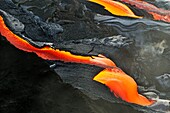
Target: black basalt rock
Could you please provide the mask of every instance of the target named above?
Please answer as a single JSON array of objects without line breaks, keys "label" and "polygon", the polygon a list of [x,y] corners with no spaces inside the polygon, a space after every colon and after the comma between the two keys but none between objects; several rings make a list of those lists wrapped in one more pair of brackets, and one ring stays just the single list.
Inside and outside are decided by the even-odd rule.
[{"label": "black basalt rock", "polygon": [[14,33],[21,36],[21,34],[25,36],[34,41],[49,42],[53,42],[51,41],[57,40],[57,34],[61,32],[63,32],[63,28],[59,25],[58,24],[46,23],[42,21],[42,19],[32,13],[32,12],[25,9],[20,6],[16,6],[11,0],[1,0],[0,5],[0,7],[1,11],[0,11],[2,16],[4,16],[6,24],[12,29]]}]

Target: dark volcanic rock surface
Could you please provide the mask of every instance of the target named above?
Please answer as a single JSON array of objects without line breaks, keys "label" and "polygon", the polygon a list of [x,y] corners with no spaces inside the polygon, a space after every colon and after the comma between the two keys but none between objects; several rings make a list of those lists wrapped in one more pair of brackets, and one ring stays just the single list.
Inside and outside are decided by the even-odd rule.
[{"label": "dark volcanic rock surface", "polygon": [[[85,38],[89,38],[100,37],[100,38],[112,35],[116,35],[116,31],[111,27],[102,25],[96,25],[99,23],[94,22],[94,18],[93,20],[94,14],[84,5],[87,4],[90,6],[88,7],[92,7],[97,10],[98,8],[101,9],[103,8],[99,7],[95,7],[93,6],[85,0],[54,0],[56,1],[48,0],[44,0],[41,4],[37,3],[40,1],[38,0],[31,0],[23,2],[24,1],[20,0],[21,1],[16,3],[19,4],[23,7],[25,7],[29,10],[34,12],[35,14],[39,16],[45,21],[58,23],[62,26],[64,30],[62,34],[61,35],[61,40],[80,39]],[[105,13],[102,14],[109,14],[105,11],[103,10]],[[50,11],[50,12],[47,11],[51,10]]]},{"label": "dark volcanic rock surface", "polygon": [[[22,34],[23,35],[30,38],[30,39],[34,41],[51,42],[55,40],[57,36],[57,33],[59,33],[63,31],[62,27],[60,25],[51,23],[47,23],[43,22],[41,18],[35,15],[31,12],[27,10],[26,9],[19,6],[17,6],[10,0],[1,0],[0,5],[0,9],[1,9],[0,13],[5,17],[7,17],[7,21],[6,22],[7,24],[15,34],[20,35]],[[15,29],[19,27],[17,26],[23,26],[19,28],[21,29]],[[7,14],[5,13],[3,12],[7,12]],[[13,17],[10,16],[12,15]],[[11,24],[12,23],[14,24]]]},{"label": "dark volcanic rock surface", "polygon": [[118,112],[118,111],[122,112],[126,109],[134,113],[139,113],[138,111],[134,111],[131,107],[110,103],[106,101],[100,100],[93,100],[88,97],[78,90],[74,88],[70,85],[62,82],[59,76],[53,71],[49,67],[41,58],[39,58],[34,54],[24,52],[17,49],[4,39],[4,37],[0,37],[0,43],[1,47],[0,52],[0,59],[1,63],[0,68],[0,82],[1,80],[0,88],[0,113],[101,113],[114,111]]},{"label": "dark volcanic rock surface", "polygon": [[[48,64],[43,60],[32,53],[27,53],[19,50],[9,43],[5,38],[5,37],[0,36],[0,43],[1,47],[0,52],[0,59],[1,63],[0,68],[0,78],[1,82],[0,87],[0,113],[100,113],[116,111],[117,112],[122,112],[126,109],[135,113],[139,113],[139,111],[136,111],[130,106],[121,105],[117,104],[113,107],[114,104],[107,101],[101,99],[97,100],[94,100],[88,97],[79,90],[74,88],[70,85],[62,82],[59,76],[54,71],[50,69]],[[69,36],[74,39],[71,35],[78,36],[77,39],[87,37],[88,33],[90,32],[94,35],[89,35],[91,38],[103,34],[99,31],[107,31],[107,29],[105,30],[100,29],[96,34],[92,33],[92,29],[96,31],[95,23],[90,20],[85,21],[81,18],[74,17],[72,13],[71,21],[74,21],[74,24],[64,24],[68,22],[61,19],[60,23],[66,30],[62,36],[69,40]],[[32,14],[32,17],[28,17],[27,12],[17,9],[16,5],[4,4],[1,2],[2,9],[6,11],[25,24],[27,19],[35,19]],[[80,34],[82,35],[74,34],[73,31],[78,28],[76,27],[80,27],[82,32]],[[21,14],[25,15],[26,20],[22,19],[15,11],[15,9]],[[25,34],[30,37],[35,34]],[[7,5],[10,5],[11,10],[3,7],[10,7]],[[26,7],[28,1],[24,2]],[[6,0],[7,3],[10,2],[10,0]],[[60,16],[64,15],[62,11]],[[30,21],[32,22],[37,26],[34,21]],[[91,21],[93,23],[86,24]],[[15,3],[19,5],[17,1]],[[36,9],[35,13],[36,15],[37,11]],[[67,31],[71,33],[69,35]],[[53,15],[48,15],[49,17]],[[36,4],[36,1],[33,2]],[[68,14],[67,12],[64,14]],[[44,18],[42,17],[43,20],[46,16]],[[27,29],[24,30],[28,31]],[[86,31],[86,33],[83,32]]]},{"label": "dark volcanic rock surface", "polygon": [[[16,5],[10,5],[11,10],[5,7],[10,4],[4,4],[1,2],[1,8],[20,20],[25,24],[31,21],[31,25],[25,30],[29,32],[23,32],[30,38],[31,38],[43,41],[52,41],[57,48],[67,50],[77,54],[90,54],[89,51],[93,54],[101,53],[115,61],[117,65],[127,73],[133,77],[134,77],[138,84],[144,87],[154,86],[161,91],[161,87],[156,83],[155,77],[165,73],[169,73],[169,46],[169,24],[147,20],[135,20],[126,18],[112,17],[107,21],[108,17],[96,18],[95,19],[101,22],[94,21],[95,14],[90,11],[109,15],[109,13],[102,9],[100,6],[89,3],[85,0],[43,0],[45,1],[37,0],[13,0]],[[97,67],[78,64],[65,64],[61,62],[53,62],[45,61],[39,58],[34,54],[30,53],[26,53],[15,48],[6,41],[4,37],[0,37],[0,78],[1,82],[0,87],[0,113],[79,113],[130,113],[151,112],[149,109],[133,105],[128,104],[114,97],[107,88],[102,85],[92,81],[92,78],[102,69]],[[48,30],[42,31],[46,28],[41,28],[41,25],[48,26],[49,29],[53,23],[61,25],[64,31],[60,34],[55,35],[51,37],[47,34],[54,34]],[[161,93],[163,98],[170,99],[169,92],[165,87]],[[49,64],[53,64],[56,63],[55,72],[49,68]],[[93,94],[103,98],[94,100]],[[27,10],[34,12],[31,17],[28,17],[27,13],[31,14]],[[37,19],[40,20],[38,25],[33,21]],[[25,19],[20,15],[17,14],[24,14]],[[79,89],[73,88],[70,84]],[[38,33],[33,31],[38,29]],[[114,36],[110,38],[106,36]],[[108,102],[112,99],[112,103]],[[11,1],[9,0],[1,0],[4,1]],[[16,13],[15,10],[20,12]],[[64,80],[62,81],[59,76]]]}]

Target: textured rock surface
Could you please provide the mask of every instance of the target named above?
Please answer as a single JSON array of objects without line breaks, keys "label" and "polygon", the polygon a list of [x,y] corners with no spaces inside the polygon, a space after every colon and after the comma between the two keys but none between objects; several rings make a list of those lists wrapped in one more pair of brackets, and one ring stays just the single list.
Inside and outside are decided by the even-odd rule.
[{"label": "textured rock surface", "polygon": [[[29,16],[24,12],[26,19],[25,19],[13,10],[8,10],[8,8],[4,8],[7,4],[0,3],[3,9],[20,20],[25,24],[31,20],[39,20],[40,24],[36,25],[35,21],[32,21],[30,25],[24,34],[37,40],[53,42],[56,48],[60,48],[66,50],[79,54],[86,54],[90,52],[93,54],[102,53],[116,62],[116,64],[126,72],[134,77],[138,84],[143,87],[160,90],[159,96],[165,99],[170,99],[168,87],[161,86],[161,82],[169,81],[167,80],[155,79],[156,77],[169,72],[170,65],[169,64],[169,42],[170,44],[169,35],[169,24],[147,20],[140,20],[140,21],[131,19],[114,17],[97,17],[91,11],[109,15],[109,13],[105,12],[102,8],[97,5],[88,3],[84,0],[45,0],[39,4],[40,0],[13,0],[17,6],[10,5],[11,9],[16,9],[21,6],[21,8],[27,9],[33,12],[32,17],[26,18]],[[62,62],[47,62],[39,58],[34,54],[26,53],[15,48],[6,41],[4,37],[0,37],[0,78],[1,82],[0,87],[0,112],[5,113],[120,113],[118,112],[124,113],[131,112],[129,113],[151,112],[149,109],[133,105],[128,104],[114,97],[107,88],[102,85],[92,81],[93,76],[99,72],[101,68],[86,65],[63,63]],[[41,25],[48,26],[48,28],[53,28],[53,23],[62,25],[63,33],[51,37],[47,34],[55,34],[57,33],[47,30],[44,31],[43,37],[39,37],[42,32],[45,28],[40,28]],[[55,72],[49,68],[49,64],[53,67],[54,63]],[[29,30],[36,30],[39,29],[37,33]],[[141,92],[146,90],[141,88]],[[29,29],[33,27],[36,29]],[[34,16],[35,13],[38,16]],[[160,85],[157,84],[159,81]]]}]

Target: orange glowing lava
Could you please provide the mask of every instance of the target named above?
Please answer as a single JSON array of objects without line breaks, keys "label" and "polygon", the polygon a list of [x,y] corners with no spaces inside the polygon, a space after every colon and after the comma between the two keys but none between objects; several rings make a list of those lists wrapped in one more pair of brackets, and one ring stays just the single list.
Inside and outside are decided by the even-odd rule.
[{"label": "orange glowing lava", "polygon": [[126,5],[116,1],[108,0],[90,0],[88,1],[93,2],[101,5],[105,7],[105,9],[109,11],[111,13],[118,16],[123,16],[135,18],[143,18],[139,16],[136,16],[131,10],[131,9],[126,6]]}]

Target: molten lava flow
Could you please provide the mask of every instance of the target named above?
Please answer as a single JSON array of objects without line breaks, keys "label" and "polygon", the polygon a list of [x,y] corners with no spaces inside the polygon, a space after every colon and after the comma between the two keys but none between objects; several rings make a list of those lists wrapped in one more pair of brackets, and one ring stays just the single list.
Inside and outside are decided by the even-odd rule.
[{"label": "molten lava flow", "polygon": [[87,64],[94,65],[102,67],[111,67],[115,66],[114,62],[113,62],[109,59],[101,55],[97,56],[86,56],[74,55],[69,52],[63,51],[58,50],[60,49],[54,49],[48,46],[41,48],[37,48],[28,43],[27,41],[16,35],[11,31],[8,29],[4,22],[2,17],[0,15],[0,32],[2,36],[6,37],[7,40],[17,48],[24,51],[29,52],[33,52],[37,54],[40,57],[44,59],[51,60],[58,60],[66,62],[71,62]]},{"label": "molten lava flow", "polygon": [[104,84],[110,88],[112,92],[114,92],[115,95],[121,98],[125,101],[145,106],[150,105],[153,103],[143,96],[137,93],[137,86],[136,82],[132,78],[116,67],[115,63],[109,59],[102,55],[94,56],[86,56],[74,55],[69,52],[63,51],[58,50],[60,49],[54,49],[48,46],[41,48],[37,48],[28,43],[27,41],[16,35],[11,31],[8,29],[4,22],[2,17],[0,15],[0,32],[2,36],[6,37],[7,40],[16,47],[21,50],[28,52],[33,52],[37,54],[40,57],[44,59],[53,60],[60,60],[66,62],[71,62],[87,64],[94,65],[106,68],[106,69],[101,72],[96,76],[95,75],[94,80]]},{"label": "molten lava flow", "polygon": [[88,1],[93,2],[101,5],[105,7],[105,9],[112,13],[113,14],[119,16],[123,16],[135,18],[143,18],[139,16],[136,16],[131,10],[131,9],[126,6],[126,5],[116,1],[108,0],[90,0]]},{"label": "molten lava flow", "polygon": [[138,95],[137,89],[137,85],[133,78],[132,78],[125,73],[120,69],[116,67],[115,68],[107,69],[105,69],[93,78],[93,80],[94,80],[101,83],[106,85],[106,86],[110,88],[110,89],[114,94],[116,97],[120,97],[123,100],[130,103],[134,103],[139,105],[146,106],[153,104],[153,101],[148,100],[147,98],[139,94]]},{"label": "molten lava flow", "polygon": [[142,0],[119,0],[121,1],[129,4],[136,7],[137,8],[145,10],[150,14],[154,16],[152,17],[156,20],[161,20],[166,22],[170,22],[170,11],[169,10],[165,10],[157,7]]}]

